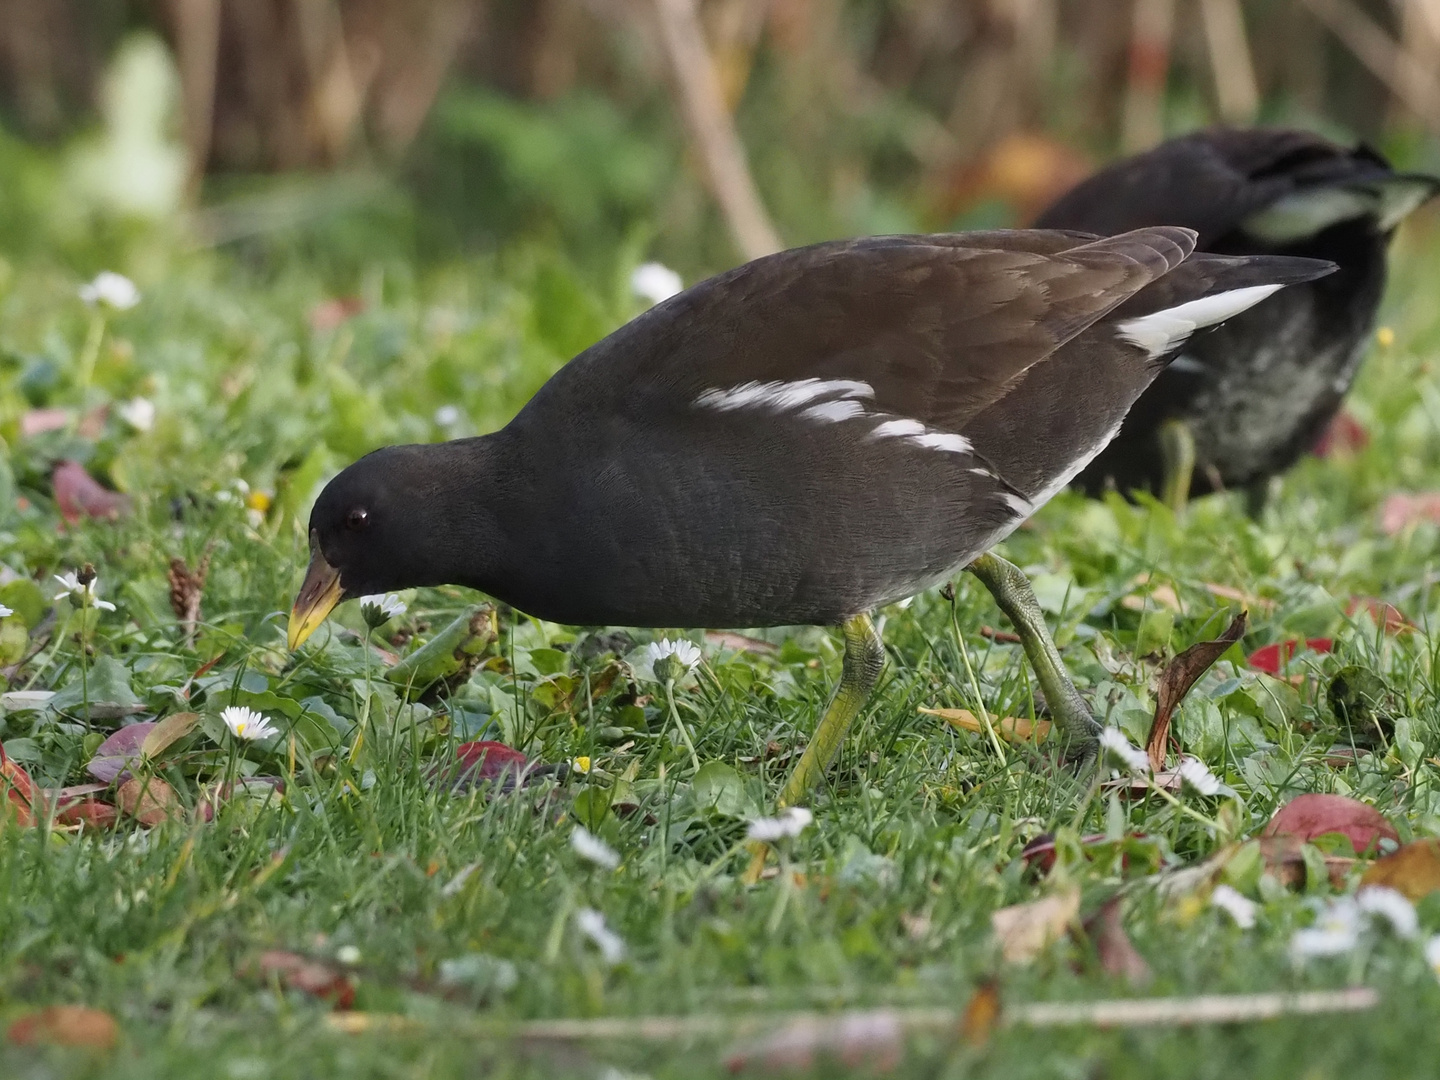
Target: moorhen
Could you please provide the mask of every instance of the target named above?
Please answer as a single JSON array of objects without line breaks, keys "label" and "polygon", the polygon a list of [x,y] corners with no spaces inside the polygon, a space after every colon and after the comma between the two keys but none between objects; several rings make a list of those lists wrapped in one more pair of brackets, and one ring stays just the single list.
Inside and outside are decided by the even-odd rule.
[{"label": "moorhen", "polygon": [[1262,502],[1270,477],[1288,468],[1314,444],[1341,405],[1366,351],[1384,288],[1387,244],[1399,221],[1440,190],[1440,177],[1394,172],[1382,156],[1367,147],[1345,148],[1312,133],[1285,129],[1219,129],[1183,136],[1111,166],[1082,182],[1039,216],[1037,227],[1075,229],[1108,235],[1165,223],[1196,229],[1200,251],[1231,254],[1285,254],[1333,261],[1340,269],[1332,276],[1289,289],[1191,343],[1140,398],[1112,443],[1079,477],[1079,485],[1094,495],[1113,485],[1123,493],[1146,489],[1178,509],[1189,496],[1223,488],[1246,489],[1253,505]]},{"label": "moorhen", "polygon": [[1194,255],[1194,232],[1163,226],[1106,239],[1054,230],[882,237],[825,243],[767,256],[698,284],[648,310],[572,360],[500,431],[480,438],[378,449],[341,471],[321,492],[310,517],[311,562],[290,617],[290,648],[303,642],[341,599],[444,582],[479,589],[531,615],[561,623],[666,627],[844,626],[845,648],[840,686],[780,797],[797,804],[830,762],[879,677],[884,651],[867,613],[944,581],[969,564],[1015,623],[1059,730],[1082,751],[1093,744],[1098,726],[1065,673],[1028,584],[1017,568],[986,552],[1076,476],[1113,436],[1130,406],[1192,332],[1236,314],[1285,285],[1311,281],[1334,267],[1303,258]]}]

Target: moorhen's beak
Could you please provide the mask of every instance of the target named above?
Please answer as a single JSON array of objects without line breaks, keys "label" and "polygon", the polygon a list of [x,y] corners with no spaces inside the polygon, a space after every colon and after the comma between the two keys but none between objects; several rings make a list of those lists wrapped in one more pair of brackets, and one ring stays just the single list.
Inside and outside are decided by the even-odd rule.
[{"label": "moorhen's beak", "polygon": [[293,651],[311,635],[344,597],[339,571],[329,564],[317,545],[312,543],[312,556],[302,585],[291,611],[288,628],[288,648]]}]

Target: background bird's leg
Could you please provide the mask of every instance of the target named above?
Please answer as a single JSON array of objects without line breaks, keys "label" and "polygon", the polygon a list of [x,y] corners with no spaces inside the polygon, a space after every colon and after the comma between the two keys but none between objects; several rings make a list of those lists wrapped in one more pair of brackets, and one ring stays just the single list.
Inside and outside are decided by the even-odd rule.
[{"label": "background bird's leg", "polygon": [[[801,804],[836,756],[851,725],[870,698],[882,670],[884,658],[883,644],[869,616],[863,613],[848,619],[843,625],[845,645],[840,682],[809,743],[787,781],[777,802],[782,807]],[[758,881],[769,851],[768,845],[757,842],[751,845],[751,862],[743,878],[749,884]]]},{"label": "background bird's leg", "polygon": [[979,557],[967,567],[986,587],[1014,626],[1055,721],[1067,742],[1071,756],[1088,756],[1100,728],[1067,673],[1047,628],[1042,611],[1025,575],[1013,564],[991,553]]},{"label": "background bird's leg", "polygon": [[1173,418],[1161,423],[1157,435],[1159,440],[1164,478],[1161,500],[1177,514],[1184,510],[1187,504],[1192,475],[1195,467],[1196,455],[1194,438],[1189,426],[1184,420]]},{"label": "background bird's leg", "polygon": [[1246,512],[1250,518],[1257,521],[1262,517],[1269,498],[1271,485],[1269,476],[1261,476],[1249,482],[1244,488],[1244,498]]}]

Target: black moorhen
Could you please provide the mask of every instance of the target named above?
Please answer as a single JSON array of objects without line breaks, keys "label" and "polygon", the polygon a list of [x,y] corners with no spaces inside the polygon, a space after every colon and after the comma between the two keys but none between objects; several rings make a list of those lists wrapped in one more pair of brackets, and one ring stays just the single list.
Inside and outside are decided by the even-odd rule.
[{"label": "black moorhen", "polygon": [[578,356],[548,381],[505,429],[481,438],[379,449],[346,468],[322,490],[310,518],[311,561],[290,620],[290,648],[303,643],[339,601],[358,595],[446,583],[474,587],[537,617],[564,623],[670,627],[751,627],[788,624],[843,625],[845,647],[841,685],[780,798],[797,804],[826,767],[878,680],[884,652],[867,612],[935,585],[969,564],[1017,626],[1060,731],[1082,750],[1093,745],[1097,725],[1066,675],[1023,574],[987,551],[1075,476],[1112,438],[1129,407],[1191,332],[1240,312],[1286,284],[1310,281],[1334,268],[1305,258],[1193,256],[1194,232],[1162,226],[1107,239],[1049,230],[883,237],[820,244],[758,259],[665,300]]},{"label": "black moorhen", "polygon": [[1311,447],[1337,411],[1366,352],[1384,287],[1387,244],[1399,221],[1440,190],[1440,178],[1394,172],[1382,156],[1367,147],[1345,148],[1309,132],[1279,129],[1219,129],[1180,137],[1109,167],[1076,186],[1040,216],[1036,227],[1078,229],[1107,235],[1167,223],[1197,230],[1199,251],[1233,254],[1281,254],[1331,260],[1339,272],[1280,294],[1191,343],[1139,399],[1113,443],[1079,476],[1079,484],[1092,495],[1112,484],[1123,493],[1146,489],[1178,508],[1192,489],[1197,495],[1221,488],[1248,488],[1254,501],[1262,498],[1270,477],[1286,469]]}]

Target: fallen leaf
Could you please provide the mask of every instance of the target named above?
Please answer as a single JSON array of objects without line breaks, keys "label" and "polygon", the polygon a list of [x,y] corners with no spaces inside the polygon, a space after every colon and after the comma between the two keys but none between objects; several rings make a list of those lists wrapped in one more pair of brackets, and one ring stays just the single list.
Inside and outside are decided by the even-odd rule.
[{"label": "fallen leaf", "polygon": [[1440,888],[1440,840],[1424,839],[1404,845],[1397,851],[1376,861],[1365,873],[1361,880],[1363,886],[1386,886],[1395,889],[1416,903]]},{"label": "fallen leaf", "polygon": [[1276,606],[1273,600],[1255,596],[1237,588],[1217,583],[1206,582],[1203,586],[1212,595],[1218,598],[1233,601],[1244,605],[1247,609],[1270,610]]},{"label": "fallen leaf", "polygon": [[1219,638],[1196,643],[1174,658],[1159,675],[1155,711],[1145,747],[1153,770],[1159,774],[1164,768],[1172,714],[1193,685],[1219,658],[1233,644],[1243,636],[1246,626],[1246,615],[1243,611],[1232,619],[1231,623]]},{"label": "fallen leaf", "polygon": [[153,760],[174,743],[194,730],[201,718],[200,714],[192,712],[173,713],[153,725],[136,724],[131,727],[149,726],[151,730],[144,736],[140,749],[144,757]]},{"label": "fallen leaf", "polygon": [[116,801],[121,809],[145,826],[153,826],[165,821],[176,819],[181,815],[182,809],[170,785],[160,778],[154,777],[143,778],[133,777],[119,786],[116,795]]},{"label": "fallen leaf", "polygon": [[1023,640],[1020,635],[1011,631],[999,630],[983,623],[979,629],[980,636],[1003,644],[1022,644]]},{"label": "fallen leaf", "polygon": [[1418,494],[1396,493],[1389,496],[1382,505],[1380,516],[1380,529],[1388,536],[1393,536],[1416,524],[1425,522],[1440,523],[1440,492],[1427,492]]},{"label": "fallen leaf", "polygon": [[1399,843],[1399,837],[1394,827],[1372,806],[1344,796],[1320,793],[1307,793],[1296,797],[1279,809],[1261,832],[1264,837],[1287,836],[1308,842],[1326,834],[1338,833],[1347,837],[1356,853],[1363,854],[1377,850],[1381,840],[1386,839]]},{"label": "fallen leaf", "polygon": [[1148,964],[1130,940],[1123,924],[1123,896],[1117,895],[1105,902],[1084,924],[1084,930],[1095,946],[1102,969],[1107,975],[1123,979],[1132,987],[1142,987],[1151,981],[1152,973]]},{"label": "fallen leaf", "polygon": [[313,330],[321,332],[335,329],[349,319],[363,312],[366,308],[366,301],[360,297],[350,296],[324,300],[312,307],[309,314],[309,321]]},{"label": "fallen leaf", "polygon": [[155,722],[142,722],[122,727],[103,741],[86,767],[87,771],[98,780],[108,784],[116,781],[129,779],[132,767],[139,764],[144,755],[144,743],[158,726]]},{"label": "fallen leaf", "polygon": [[[1265,868],[1279,882],[1289,888],[1301,888],[1306,885],[1308,870],[1304,851],[1305,841],[1290,835],[1262,836],[1257,842]],[[1326,854],[1322,856],[1328,879],[1333,888],[1341,888],[1345,885],[1351,870],[1359,860],[1343,856]]]},{"label": "fallen leaf", "polygon": [[1132,593],[1121,598],[1120,605],[1130,611],[1143,611],[1158,605],[1177,612],[1181,610],[1180,600],[1173,586],[1163,582],[1152,585],[1152,576],[1147,572],[1142,572],[1132,579],[1131,587],[1143,589],[1143,593]]},{"label": "fallen leaf", "polygon": [[35,786],[25,769],[6,755],[0,746],[0,788],[13,808],[17,824],[27,826],[33,824],[34,818]]},{"label": "fallen leaf", "polygon": [[114,521],[128,511],[130,501],[127,496],[107,489],[91,476],[80,463],[66,460],[58,464],[52,474],[52,484],[57,507],[67,523],[76,524],[83,516]]},{"label": "fallen leaf", "polygon": [[533,763],[520,751],[496,741],[475,741],[462,744],[456,748],[456,757],[446,765],[436,767],[431,774],[433,781],[450,787],[453,793],[480,786],[491,786],[494,790],[503,793],[525,786],[542,776],[560,773],[562,767],[548,764]]},{"label": "fallen leaf", "polygon": [[[1283,667],[1288,665],[1300,647],[1300,642],[1293,640],[1265,645],[1251,653],[1247,659],[1248,666],[1274,676],[1279,676]],[[1311,638],[1304,641],[1304,648],[1323,655],[1333,650],[1333,638]]]},{"label": "fallen leaf", "polygon": [[880,1009],[842,1013],[833,1017],[806,1016],[797,1018],[767,1037],[732,1050],[725,1056],[725,1067],[733,1073],[753,1067],[769,1072],[812,1071],[820,1060],[834,1061],[850,1069],[863,1068],[875,1073],[888,1073],[898,1068],[903,1058],[905,1033],[899,1016],[891,1010]]},{"label": "fallen leaf", "polygon": [[[1051,723],[1045,720],[1034,720],[1022,717],[992,718],[992,723],[998,735],[1007,741],[1014,742],[1043,741],[1049,734]],[[935,716],[960,729],[980,734],[986,734],[984,723],[969,710],[958,708],[922,708],[918,710],[922,714]]]},{"label": "fallen leaf", "polygon": [[83,1006],[57,1005],[27,1014],[12,1022],[7,1030],[7,1039],[16,1045],[30,1046],[43,1044],[108,1049],[115,1045],[119,1036],[119,1025],[108,1012]]},{"label": "fallen leaf", "polygon": [[102,800],[86,798],[71,801],[57,810],[55,816],[55,821],[61,825],[82,826],[101,829],[113,827],[119,821],[119,811],[117,807]]},{"label": "fallen leaf", "polygon": [[998,980],[988,979],[980,983],[968,1001],[962,1013],[959,1026],[961,1037],[967,1044],[978,1048],[987,1044],[991,1034],[1001,1019],[1001,1004]]},{"label": "fallen leaf", "polygon": [[1374,623],[1390,634],[1397,634],[1413,630],[1414,626],[1398,608],[1376,597],[1364,596],[1350,598],[1345,609],[1345,616],[1353,617],[1363,612],[1369,615]]},{"label": "fallen leaf", "polygon": [[71,411],[61,408],[41,408],[28,410],[21,418],[20,427],[22,438],[27,438],[47,432],[65,428],[71,420]]},{"label": "fallen leaf", "polygon": [[1313,445],[1311,452],[1314,456],[1324,459],[1337,454],[1353,454],[1369,446],[1370,438],[1368,431],[1362,423],[1345,408],[1338,411]]},{"label": "fallen leaf", "polygon": [[275,979],[283,986],[333,1003],[337,1009],[345,1010],[352,1006],[355,996],[354,986],[344,972],[325,963],[283,950],[267,950],[243,969],[242,973],[268,980]]},{"label": "fallen leaf", "polygon": [[1019,964],[1028,963],[1064,934],[1079,912],[1080,894],[1078,889],[1069,889],[1034,901],[1010,906],[993,912],[991,916],[992,929],[1002,949],[1002,954],[1007,962]]}]

